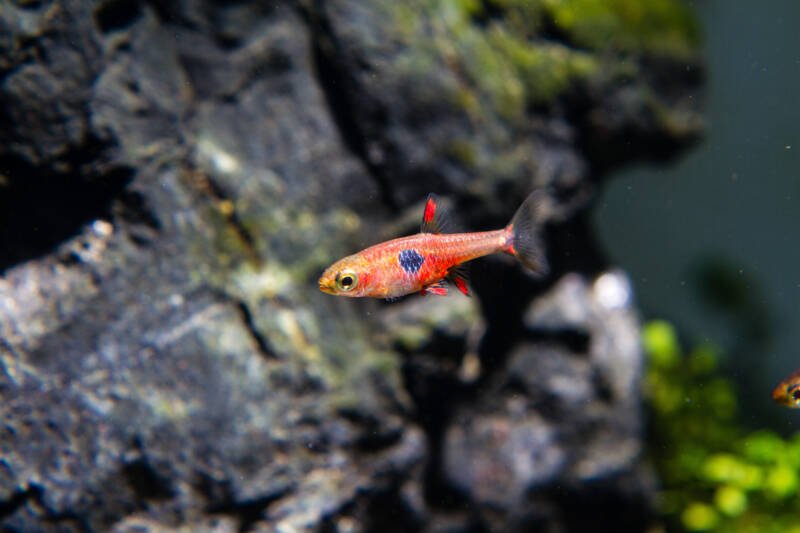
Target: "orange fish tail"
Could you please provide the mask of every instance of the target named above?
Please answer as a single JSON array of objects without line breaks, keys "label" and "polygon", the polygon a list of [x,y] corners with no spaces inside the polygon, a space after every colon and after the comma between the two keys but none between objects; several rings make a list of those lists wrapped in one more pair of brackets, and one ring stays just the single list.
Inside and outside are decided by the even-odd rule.
[{"label": "orange fish tail", "polygon": [[543,244],[539,236],[539,226],[542,219],[543,203],[545,196],[542,191],[536,191],[529,195],[519,208],[506,228],[508,235],[508,244],[505,251],[519,259],[532,272],[539,275],[545,275],[549,269],[545,256]]}]

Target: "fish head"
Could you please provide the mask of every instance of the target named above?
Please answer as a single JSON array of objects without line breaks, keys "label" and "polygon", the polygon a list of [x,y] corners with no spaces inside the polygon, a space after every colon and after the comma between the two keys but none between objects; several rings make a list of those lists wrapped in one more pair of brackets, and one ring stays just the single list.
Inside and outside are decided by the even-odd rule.
[{"label": "fish head", "polygon": [[359,254],[354,254],[338,261],[326,269],[318,281],[320,290],[328,294],[355,297],[366,296],[370,291],[371,269],[369,263]]},{"label": "fish head", "polygon": [[775,402],[781,405],[792,408],[800,408],[800,382],[796,383],[790,384],[780,384],[773,390],[772,397]]},{"label": "fish head", "polygon": [[798,370],[779,383],[775,388],[772,393],[773,400],[777,403],[781,405],[793,408],[800,408],[800,370]]}]

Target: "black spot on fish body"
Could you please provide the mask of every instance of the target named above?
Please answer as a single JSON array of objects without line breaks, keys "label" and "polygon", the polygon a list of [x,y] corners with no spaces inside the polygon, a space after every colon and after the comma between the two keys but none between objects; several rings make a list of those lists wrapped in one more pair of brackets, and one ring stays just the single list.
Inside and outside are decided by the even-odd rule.
[{"label": "black spot on fish body", "polygon": [[424,261],[424,257],[415,250],[411,249],[403,250],[398,254],[398,260],[401,266],[406,272],[415,273],[419,271]]}]

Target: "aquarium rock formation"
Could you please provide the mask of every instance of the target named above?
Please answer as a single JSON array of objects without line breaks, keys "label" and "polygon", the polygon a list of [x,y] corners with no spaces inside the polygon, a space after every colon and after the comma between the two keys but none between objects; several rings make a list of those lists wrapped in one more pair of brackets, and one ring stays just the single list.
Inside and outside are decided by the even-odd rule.
[{"label": "aquarium rock formation", "polygon": [[[702,80],[696,24],[678,0],[589,2],[583,1],[312,0],[260,1],[10,0],[0,7],[0,525],[2,531],[280,531],[568,531],[613,525],[641,531],[650,519],[654,481],[640,461],[642,426],[638,381],[642,366],[634,301],[626,275],[607,265],[588,231],[585,214],[607,171],[635,159],[672,158],[703,132],[695,97]],[[552,273],[537,280],[503,257],[484,259],[472,266],[472,296],[410,297],[395,303],[337,298],[319,292],[315,281],[326,264],[371,243],[416,231],[425,194],[433,190],[449,202],[453,227],[476,230],[500,228],[529,191],[548,189],[543,231]]]}]

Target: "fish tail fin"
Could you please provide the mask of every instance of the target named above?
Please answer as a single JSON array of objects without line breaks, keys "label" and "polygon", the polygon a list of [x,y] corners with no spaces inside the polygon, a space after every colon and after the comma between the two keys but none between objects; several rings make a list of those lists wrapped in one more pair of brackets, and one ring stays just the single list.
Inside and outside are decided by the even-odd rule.
[{"label": "fish tail fin", "polygon": [[530,270],[535,274],[542,276],[548,273],[549,269],[546,258],[544,245],[539,236],[539,230],[542,220],[543,205],[546,197],[544,191],[535,191],[529,195],[516,212],[511,221],[506,227],[509,237],[506,252],[516,257]]}]

